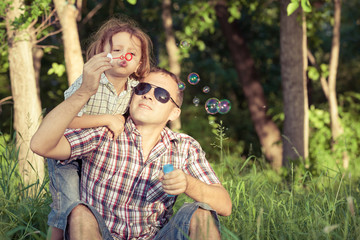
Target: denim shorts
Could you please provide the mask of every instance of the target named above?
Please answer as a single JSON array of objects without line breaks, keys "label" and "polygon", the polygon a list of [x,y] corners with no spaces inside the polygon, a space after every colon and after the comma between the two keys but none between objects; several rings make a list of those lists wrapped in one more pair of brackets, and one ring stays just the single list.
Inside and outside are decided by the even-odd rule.
[{"label": "denim shorts", "polygon": [[80,183],[81,161],[77,160],[65,165],[61,164],[58,160],[51,159],[47,159],[50,182],[49,187],[52,197],[51,211],[48,216],[48,225],[64,230],[66,226],[67,220],[67,213],[69,208],[80,201]]}]

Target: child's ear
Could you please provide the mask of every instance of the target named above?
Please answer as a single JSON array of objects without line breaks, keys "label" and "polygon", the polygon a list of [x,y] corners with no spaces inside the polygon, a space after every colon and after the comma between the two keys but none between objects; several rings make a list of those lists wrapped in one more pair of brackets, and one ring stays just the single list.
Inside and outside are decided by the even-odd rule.
[{"label": "child's ear", "polygon": [[141,60],[135,70],[135,73],[137,73],[138,69],[139,69],[142,63]]}]

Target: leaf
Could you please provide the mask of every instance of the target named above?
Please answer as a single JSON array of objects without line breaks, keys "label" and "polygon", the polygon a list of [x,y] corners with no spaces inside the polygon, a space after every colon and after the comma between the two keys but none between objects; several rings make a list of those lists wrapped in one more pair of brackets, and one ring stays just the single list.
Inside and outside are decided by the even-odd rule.
[{"label": "leaf", "polygon": [[308,69],[308,74],[309,78],[315,81],[319,79],[320,75],[318,71],[315,67],[311,66],[309,66]]},{"label": "leaf", "polygon": [[297,2],[291,2],[287,7],[287,15],[289,16],[299,7],[299,3]]},{"label": "leaf", "polygon": [[132,5],[135,5],[137,1],[138,0],[127,0],[128,3]]},{"label": "leaf", "polygon": [[305,13],[306,12],[311,12],[312,10],[312,8],[310,4],[309,0],[301,0],[301,5]]},{"label": "leaf", "polygon": [[241,14],[237,6],[235,5],[234,5],[229,8],[228,9],[229,12],[232,18],[233,17],[235,19],[240,19],[241,15]]}]

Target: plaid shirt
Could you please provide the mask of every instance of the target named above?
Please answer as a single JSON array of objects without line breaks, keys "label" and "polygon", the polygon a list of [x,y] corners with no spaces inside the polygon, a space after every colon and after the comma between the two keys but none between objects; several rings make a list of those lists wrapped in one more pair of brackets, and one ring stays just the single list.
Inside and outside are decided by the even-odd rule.
[{"label": "plaid shirt", "polygon": [[108,136],[106,127],[91,129],[67,129],[65,135],[71,145],[71,157],[66,162],[74,160],[81,156],[83,160],[81,183],[81,199],[96,208],[103,217],[114,239],[152,239],[158,231],[168,221],[172,214],[172,208],[177,198],[167,196],[158,177],[163,165],[171,163],[177,168],[194,177],[208,184],[215,184],[220,182],[205,157],[205,153],[201,148],[199,143],[191,137],[185,134],[172,132],[169,128],[164,128],[161,133],[161,139],[151,151],[147,160],[143,159],[142,144],[142,138],[132,120],[128,118],[124,131],[115,142]]},{"label": "plaid shirt", "polygon": [[[123,114],[127,111],[130,100],[133,92],[133,88],[138,85],[138,81],[130,78],[127,79],[127,90],[125,90],[118,95],[112,83],[109,81],[104,73],[102,73],[98,90],[89,100],[84,106],[78,114],[78,116],[82,116],[84,114],[92,115],[113,114]],[[82,74],[64,93],[65,99],[71,96],[75,91],[79,89],[82,83]]]}]

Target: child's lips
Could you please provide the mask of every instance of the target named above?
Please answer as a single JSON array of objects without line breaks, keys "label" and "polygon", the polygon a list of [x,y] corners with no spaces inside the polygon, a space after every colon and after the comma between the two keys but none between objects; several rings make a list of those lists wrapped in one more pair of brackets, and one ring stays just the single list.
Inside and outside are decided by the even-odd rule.
[{"label": "child's lips", "polygon": [[122,61],[121,63],[120,61],[120,66],[122,67],[126,67],[127,66],[127,62],[126,61]]}]

